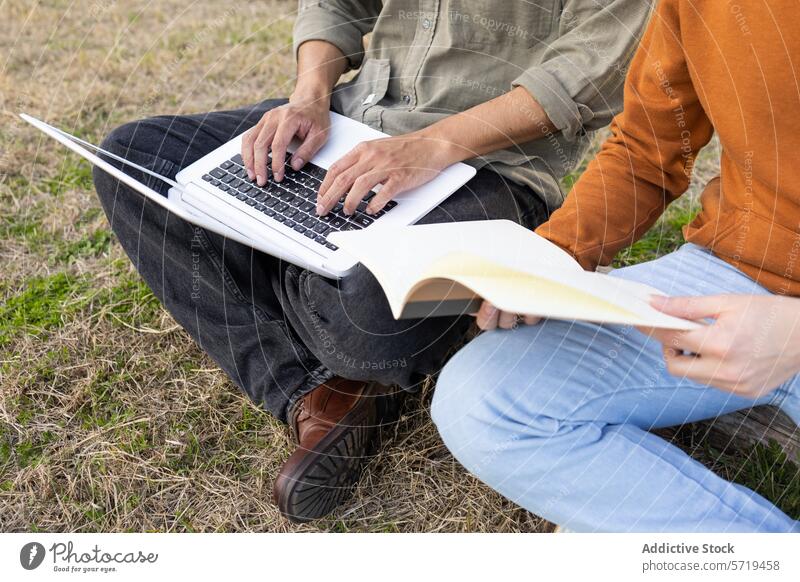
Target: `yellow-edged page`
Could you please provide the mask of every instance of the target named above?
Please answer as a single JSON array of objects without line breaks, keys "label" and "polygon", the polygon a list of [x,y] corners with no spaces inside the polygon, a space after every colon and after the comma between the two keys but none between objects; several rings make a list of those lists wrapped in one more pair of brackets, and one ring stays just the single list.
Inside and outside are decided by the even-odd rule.
[{"label": "yellow-edged page", "polygon": [[406,296],[416,285],[427,278],[432,264],[454,252],[462,252],[482,257],[491,262],[505,262],[527,270],[556,268],[578,272],[584,272],[571,256],[555,245],[514,222],[505,220],[467,222],[404,226],[383,226],[379,222],[365,230],[331,233],[329,240],[351,255],[372,272],[383,288],[395,318],[402,318]]},{"label": "yellow-edged page", "polygon": [[[637,325],[675,329],[695,329],[699,324],[663,314],[649,305],[649,297],[659,291],[642,284],[610,277],[604,274],[583,272],[578,274],[555,269],[534,273],[522,271],[465,253],[452,253],[431,264],[425,276],[435,280],[450,280],[487,300],[503,311],[560,319]],[[415,292],[413,288],[407,300],[413,303]],[[417,287],[424,287],[424,282]]]}]

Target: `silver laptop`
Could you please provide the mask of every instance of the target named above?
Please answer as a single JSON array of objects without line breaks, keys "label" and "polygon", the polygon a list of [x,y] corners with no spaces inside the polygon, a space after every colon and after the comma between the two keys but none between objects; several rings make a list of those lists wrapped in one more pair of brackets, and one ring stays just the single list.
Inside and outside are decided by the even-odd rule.
[{"label": "silver laptop", "polygon": [[175,214],[198,225],[328,277],[344,277],[358,262],[326,239],[333,232],[413,224],[438,205],[475,175],[476,169],[463,163],[451,165],[426,184],[400,194],[379,213],[371,216],[363,212],[366,202],[352,215],[345,215],[340,204],[324,218],[316,215],[316,193],[329,167],[359,143],[388,136],[361,123],[331,112],[331,127],[328,142],[301,170],[296,171],[287,165],[284,179],[279,183],[270,178],[263,188],[248,179],[242,166],[240,135],[180,171],[174,181],[137,166],[137,168],[170,184],[169,194],[166,198],[103,160],[89,150],[102,153],[130,166],[135,165],[28,115],[20,115],[28,122]]}]

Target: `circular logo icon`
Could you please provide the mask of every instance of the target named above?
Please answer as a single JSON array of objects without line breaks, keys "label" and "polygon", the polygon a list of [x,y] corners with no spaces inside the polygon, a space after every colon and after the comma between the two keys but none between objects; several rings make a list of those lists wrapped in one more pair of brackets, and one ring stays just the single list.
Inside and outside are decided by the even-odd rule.
[{"label": "circular logo icon", "polygon": [[40,566],[44,559],[45,555],[45,548],[41,543],[35,542],[30,542],[23,546],[20,552],[20,562],[23,568],[27,570],[33,570]]}]

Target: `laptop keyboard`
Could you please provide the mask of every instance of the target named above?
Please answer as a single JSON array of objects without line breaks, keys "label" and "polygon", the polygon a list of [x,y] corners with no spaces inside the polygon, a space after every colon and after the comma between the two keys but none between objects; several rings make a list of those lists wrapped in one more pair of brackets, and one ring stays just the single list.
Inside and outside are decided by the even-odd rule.
[{"label": "laptop keyboard", "polygon": [[272,180],[271,165],[268,169],[267,183],[262,187],[248,179],[241,155],[237,154],[204,175],[202,179],[274,220],[332,251],[336,251],[338,247],[326,239],[332,232],[363,229],[397,206],[397,202],[389,201],[382,210],[373,215],[367,215],[365,211],[368,202],[376,193],[371,190],[351,216],[344,215],[343,205],[340,201],[326,216],[316,216],[316,203],[317,193],[327,171],[309,162],[297,172],[286,162],[284,178],[280,183]]}]

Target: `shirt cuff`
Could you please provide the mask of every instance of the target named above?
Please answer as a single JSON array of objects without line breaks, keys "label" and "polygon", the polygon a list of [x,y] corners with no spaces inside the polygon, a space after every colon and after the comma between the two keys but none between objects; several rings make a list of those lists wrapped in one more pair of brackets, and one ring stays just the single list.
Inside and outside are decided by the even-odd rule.
[{"label": "shirt cuff", "polygon": [[592,113],[589,108],[576,102],[561,82],[554,74],[542,67],[537,66],[526,70],[512,82],[512,87],[520,86],[526,89],[541,106],[554,126],[569,140],[573,140],[578,136],[584,134],[584,124],[592,119]]},{"label": "shirt cuff", "polygon": [[299,46],[309,40],[322,40],[334,45],[347,57],[351,68],[359,68],[363,59],[364,53],[362,32],[345,16],[329,8],[324,8],[320,6],[313,6],[300,12],[295,23],[293,33],[293,50],[296,59]]}]

